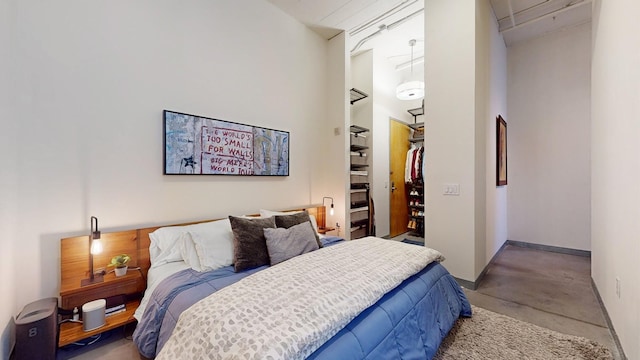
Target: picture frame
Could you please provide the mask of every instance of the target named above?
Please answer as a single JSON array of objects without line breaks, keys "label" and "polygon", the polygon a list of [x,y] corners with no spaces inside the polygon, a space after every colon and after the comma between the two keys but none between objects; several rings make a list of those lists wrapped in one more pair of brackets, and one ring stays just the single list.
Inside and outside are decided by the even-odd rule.
[{"label": "picture frame", "polygon": [[188,114],[168,110],[164,110],[163,114],[164,150],[163,174],[168,175],[224,175],[247,176],[289,176],[289,149],[290,135],[288,131],[277,130],[232,122],[223,120]]},{"label": "picture frame", "polygon": [[508,184],[507,177],[507,123],[500,114],[496,118],[496,186],[504,186]]}]

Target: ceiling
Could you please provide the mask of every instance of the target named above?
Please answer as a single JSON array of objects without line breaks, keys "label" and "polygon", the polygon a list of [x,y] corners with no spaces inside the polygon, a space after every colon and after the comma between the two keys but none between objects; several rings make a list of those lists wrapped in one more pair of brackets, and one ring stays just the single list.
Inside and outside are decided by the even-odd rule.
[{"label": "ceiling", "polygon": [[[267,0],[308,26],[327,40],[343,31],[349,33],[352,55],[374,48],[384,56],[400,70],[409,66],[411,49],[409,42],[412,38],[417,40],[414,50],[414,65],[421,63],[424,50],[424,0]],[[489,0],[498,21],[499,30],[508,46],[548,33],[591,21],[591,0]]]},{"label": "ceiling", "polygon": [[591,21],[591,0],[489,0],[498,21],[499,30],[503,37],[507,46],[555,31],[585,23]]},{"label": "ceiling", "polygon": [[[413,48],[414,56],[413,66],[422,62],[424,39],[424,0],[268,0],[309,27],[325,38],[329,39],[343,31],[349,33],[352,55],[375,48],[380,53],[401,70],[408,68],[411,62],[409,40],[413,39],[417,40]],[[386,28],[381,31],[380,26]]]}]

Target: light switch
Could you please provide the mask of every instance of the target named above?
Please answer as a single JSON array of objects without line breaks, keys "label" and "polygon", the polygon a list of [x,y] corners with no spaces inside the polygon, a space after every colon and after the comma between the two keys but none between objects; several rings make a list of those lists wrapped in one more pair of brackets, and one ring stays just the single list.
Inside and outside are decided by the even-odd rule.
[{"label": "light switch", "polygon": [[443,194],[446,195],[459,196],[460,194],[460,185],[457,183],[444,183],[443,186]]}]

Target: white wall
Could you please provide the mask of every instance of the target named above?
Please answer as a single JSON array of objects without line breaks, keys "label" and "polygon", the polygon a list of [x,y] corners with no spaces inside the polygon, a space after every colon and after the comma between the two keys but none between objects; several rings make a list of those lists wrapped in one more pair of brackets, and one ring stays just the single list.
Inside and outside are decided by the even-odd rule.
[{"label": "white wall", "polygon": [[476,205],[477,213],[484,213],[483,222],[478,221],[476,229],[476,277],[480,274],[507,239],[507,187],[496,187],[496,123],[495,118],[499,114],[507,118],[507,50],[503,39],[498,30],[497,21],[487,0],[478,0],[476,14],[476,35],[477,39],[476,50],[476,115],[477,129],[476,134],[477,138],[476,166],[482,166],[477,171],[477,177],[476,187],[478,194],[484,194],[484,212],[481,208],[483,201],[477,201]]},{"label": "white wall", "polygon": [[[345,86],[350,78],[350,60],[347,36],[344,32],[330,39],[328,46],[328,64],[327,109],[326,122],[328,126],[323,126],[319,133],[324,140],[324,134],[329,133],[327,140],[321,142],[320,147],[315,152],[314,170],[315,174],[314,179],[320,179],[322,192],[319,196],[328,196],[334,198],[334,215],[327,214],[327,226],[335,226],[337,222],[342,227],[333,233],[343,237],[348,228],[346,224],[347,215],[346,210],[350,208],[348,192],[349,187],[348,172],[350,167],[348,127],[350,119],[349,87]],[[336,174],[345,174],[345,176],[336,176]],[[326,207],[329,204],[327,199]]]},{"label": "white wall", "polygon": [[[506,51],[493,16],[488,0],[459,1],[427,0],[425,4],[425,79],[428,91],[425,99],[426,147],[426,245],[441,251],[447,258],[445,265],[454,276],[469,281],[475,281],[489,261],[506,239],[506,195],[504,189],[495,189],[495,165],[491,164],[495,156],[495,116],[506,112],[505,73]],[[446,182],[460,184],[460,196],[443,195],[443,186]]]},{"label": "white wall", "polygon": [[15,280],[15,262],[14,255],[14,243],[20,239],[15,224],[14,213],[17,207],[17,198],[14,191],[16,182],[16,173],[10,169],[16,169],[19,154],[16,150],[18,137],[10,135],[15,133],[16,121],[15,112],[12,107],[13,99],[11,88],[12,82],[10,75],[14,70],[13,66],[15,63],[11,51],[13,47],[12,21],[10,15],[12,11],[8,0],[0,0],[0,43],[4,49],[3,54],[0,58],[0,120],[0,160],[5,165],[0,174],[0,214],[0,254],[4,255],[0,265],[0,287],[6,295],[0,296],[0,359],[8,358],[10,331],[8,324],[13,315],[16,308],[16,298],[7,295],[17,292]]},{"label": "white wall", "polygon": [[[428,91],[425,98],[425,158],[426,165],[425,190],[425,240],[427,245],[440,251],[447,257],[445,265],[454,276],[471,281],[475,280],[475,116],[475,3],[470,1],[426,0],[425,8],[425,80]],[[459,183],[461,196],[446,196],[442,194],[443,183]]]},{"label": "white wall", "polygon": [[591,24],[584,24],[579,26],[551,34],[509,47],[508,52],[508,95],[509,117],[504,117],[508,125],[508,195],[509,239],[575,249],[590,250],[590,110],[590,61]]},{"label": "white wall", "polygon": [[[598,0],[594,2],[593,23],[591,121],[591,198],[592,220],[591,225],[592,275],[628,359],[640,359],[640,283],[637,278],[640,273],[640,220],[640,144],[640,66],[640,44],[635,39],[635,34],[640,33],[640,24],[637,20],[637,15],[640,11],[640,3],[634,0],[620,1],[606,1]],[[616,296],[616,278],[621,279],[620,298]]]},{"label": "white wall", "polygon": [[[175,2],[59,2],[51,3],[11,1],[11,31],[18,40],[8,49],[19,68],[9,74],[15,107],[10,115],[1,117],[3,138],[16,139],[0,146],[12,148],[1,153],[3,192],[9,192],[9,210],[3,209],[1,252],[18,261],[3,261],[0,270],[4,294],[0,310],[2,325],[26,303],[59,293],[59,239],[65,236],[87,234],[90,215],[99,216],[102,231],[255,212],[261,207],[274,209],[320,202],[321,198],[313,191],[315,168],[322,168],[326,160],[317,153],[327,138],[327,109],[333,105],[327,101],[327,41],[264,0],[198,2],[188,6]],[[290,177],[162,176],[162,109],[169,109],[291,132]]]}]

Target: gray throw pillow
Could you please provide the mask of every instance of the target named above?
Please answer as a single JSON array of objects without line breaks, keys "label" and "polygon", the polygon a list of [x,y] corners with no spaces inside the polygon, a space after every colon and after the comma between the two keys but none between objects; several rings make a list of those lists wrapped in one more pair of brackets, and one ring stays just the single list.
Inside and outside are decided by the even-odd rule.
[{"label": "gray throw pillow", "polygon": [[264,265],[269,265],[269,256],[263,230],[265,228],[275,228],[275,223],[273,218],[245,218],[229,216],[229,218],[234,237],[234,271],[236,272]]},{"label": "gray throw pillow", "polygon": [[284,228],[267,228],[263,229],[271,265],[274,265],[299,255],[316,250],[319,248],[315,240],[313,227],[310,222],[305,222],[292,226],[288,229]]},{"label": "gray throw pillow", "polygon": [[[308,222],[311,226],[311,220],[307,212],[306,211],[302,212],[296,213],[289,215],[274,215],[276,227],[281,228],[289,228],[292,226],[297,225],[304,222]],[[322,247],[322,244],[317,233],[316,234],[314,229],[313,233],[318,247]]]}]

